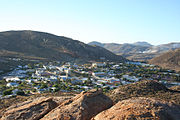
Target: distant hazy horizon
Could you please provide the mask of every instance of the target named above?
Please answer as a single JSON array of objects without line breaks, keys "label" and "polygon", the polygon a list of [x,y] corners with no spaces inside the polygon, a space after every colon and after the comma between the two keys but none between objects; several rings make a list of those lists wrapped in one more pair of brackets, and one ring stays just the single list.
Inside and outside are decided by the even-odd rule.
[{"label": "distant hazy horizon", "polygon": [[60,36],[64,36],[87,43],[94,41],[97,41],[103,43],[117,43],[121,44],[126,43],[132,43],[140,41],[144,41],[149,43],[153,45],[165,44],[173,42],[180,42],[180,1],[178,0],[125,0],[97,0],[75,0],[55,0],[51,1],[47,0],[16,0],[10,1],[0,0],[0,11],[1,19],[0,26],[0,31],[19,30],[29,30],[46,32]]}]

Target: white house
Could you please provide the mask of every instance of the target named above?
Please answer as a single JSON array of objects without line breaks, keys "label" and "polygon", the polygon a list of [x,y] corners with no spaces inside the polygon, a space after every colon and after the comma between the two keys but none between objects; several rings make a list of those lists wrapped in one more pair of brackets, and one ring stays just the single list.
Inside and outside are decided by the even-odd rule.
[{"label": "white house", "polygon": [[41,68],[42,69],[37,69],[35,73],[35,74],[39,76],[43,73],[44,73],[45,69]]},{"label": "white house", "polygon": [[14,82],[10,82],[9,84],[8,82],[6,86],[9,87],[18,87],[19,84]]},{"label": "white house", "polygon": [[92,67],[102,67],[106,66],[106,64],[101,62],[95,62],[97,63],[92,63]]},{"label": "white house", "polygon": [[33,79],[24,80],[27,81],[25,82],[31,83],[35,80]]},{"label": "white house", "polygon": [[103,72],[93,72],[92,75],[94,76],[101,77],[105,76],[105,73]]},{"label": "white house", "polygon": [[113,83],[120,82],[120,80],[115,78],[110,78],[106,80],[110,83]]},{"label": "white house", "polygon": [[135,81],[139,81],[139,78],[134,77],[136,76],[123,75],[122,77],[127,79],[128,80]]},{"label": "white house", "polygon": [[8,76],[3,78],[7,81],[5,82],[14,81],[17,82],[15,81],[20,81],[19,77],[15,76],[16,77],[12,76]]},{"label": "white house", "polygon": [[63,76],[59,76],[62,81],[67,81],[65,80],[72,78],[67,76],[68,75],[61,75]]},{"label": "white house", "polygon": [[19,90],[18,89],[14,89],[12,92],[13,95],[16,95]]},{"label": "white house", "polygon": [[101,80],[97,80],[98,83],[107,83],[109,81]]},{"label": "white house", "polygon": [[71,83],[74,84],[82,83],[84,81],[80,80],[76,79],[77,80],[72,80]]}]

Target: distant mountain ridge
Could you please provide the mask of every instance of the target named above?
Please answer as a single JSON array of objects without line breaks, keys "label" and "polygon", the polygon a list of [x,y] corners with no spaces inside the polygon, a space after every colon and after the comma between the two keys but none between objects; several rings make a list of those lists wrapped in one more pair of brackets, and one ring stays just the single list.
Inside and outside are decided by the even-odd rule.
[{"label": "distant mountain ridge", "polygon": [[138,60],[147,60],[152,59],[152,58],[157,56],[170,50],[174,50],[178,48],[180,48],[180,42],[165,44],[163,44],[155,46],[150,44],[151,43],[143,42],[138,42],[130,44],[128,43],[121,44],[113,43],[102,43],[94,41],[92,42],[90,42],[89,45],[94,45],[103,47],[116,54],[121,55],[129,59]]},{"label": "distant mountain ridge", "polygon": [[102,43],[94,41],[87,44],[92,45],[94,45],[103,47],[111,51],[116,54],[131,53],[137,53],[145,51],[147,49],[151,46],[152,46],[152,45],[146,42],[137,42],[132,44],[126,43],[122,44],[114,43]]},{"label": "distant mountain ridge", "polygon": [[174,50],[178,48],[180,48],[180,41],[179,43],[177,42],[172,42],[172,43],[157,45],[158,46],[153,46],[148,50],[143,52],[146,53],[161,53],[166,52],[170,50]]},{"label": "distant mountain ridge", "polygon": [[100,60],[100,58],[104,58],[111,61],[117,60],[116,61],[126,60],[123,57],[116,55],[109,51],[101,47],[97,46],[91,46],[77,40],[73,40],[73,39],[61,36],[57,36],[49,33],[34,31],[25,30],[23,31],[12,31],[0,32],[0,56],[19,57],[32,57],[45,59],[56,60],[72,61],[77,59],[90,61],[91,60]]},{"label": "distant mountain ridge", "polygon": [[142,41],[143,42],[139,41],[139,42],[132,43],[135,45],[142,46],[154,46],[150,44],[150,43]]}]

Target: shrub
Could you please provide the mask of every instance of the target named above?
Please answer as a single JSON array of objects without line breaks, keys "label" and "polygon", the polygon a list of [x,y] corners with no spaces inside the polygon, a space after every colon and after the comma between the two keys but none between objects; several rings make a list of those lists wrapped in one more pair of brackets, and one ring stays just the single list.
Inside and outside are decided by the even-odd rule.
[{"label": "shrub", "polygon": [[18,90],[16,94],[19,95],[25,95],[24,91],[19,90],[19,92]]},{"label": "shrub", "polygon": [[8,89],[4,91],[3,92],[4,97],[5,95],[9,95],[12,94],[12,89]]}]

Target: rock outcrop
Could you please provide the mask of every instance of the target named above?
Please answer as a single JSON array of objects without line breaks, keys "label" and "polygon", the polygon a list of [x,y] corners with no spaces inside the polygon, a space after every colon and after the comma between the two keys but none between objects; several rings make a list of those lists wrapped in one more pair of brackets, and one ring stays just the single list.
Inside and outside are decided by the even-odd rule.
[{"label": "rock outcrop", "polygon": [[[111,92],[109,94],[110,98],[116,103],[119,101],[120,101],[134,97],[154,97],[158,96],[156,97],[162,97],[158,95],[158,93],[162,94],[170,92],[169,89],[162,84],[157,81],[151,80],[144,80],[142,81],[141,81],[134,83],[121,86],[117,88]],[[174,93],[169,93],[172,94]]]},{"label": "rock outcrop", "polygon": [[180,93],[180,86],[178,84],[177,86],[173,86],[169,88],[170,90],[179,91]]},{"label": "rock outcrop", "polygon": [[109,109],[102,112],[95,116],[92,120],[179,120],[180,118],[180,106],[170,103],[163,101],[156,100],[151,98],[145,98],[141,97],[139,98],[134,98],[126,100],[121,101],[119,102]]},{"label": "rock outcrop", "polygon": [[83,93],[79,94],[73,98],[64,102],[56,108],[54,109],[41,119],[42,120],[88,120],[92,118],[94,116],[102,111],[107,109],[111,107],[112,105],[113,104],[111,99],[106,96],[102,93],[102,90],[93,90],[86,92],[81,92]]},{"label": "rock outcrop", "polygon": [[86,92],[82,92],[74,97],[70,96],[71,97],[64,96],[66,97],[41,97],[18,104],[11,106],[4,111],[1,120],[40,120],[38,119],[47,120],[74,120],[72,119],[81,120],[89,120],[96,115],[106,109],[110,108],[113,104],[112,100],[108,97],[103,94],[101,90],[94,90],[96,89]]},{"label": "rock outcrop", "polygon": [[116,104],[113,107],[113,102],[108,96],[104,95],[101,89],[95,90],[95,89],[88,91],[84,91],[74,97],[70,96],[69,97],[65,96],[57,97],[41,97],[18,104],[12,106],[3,111],[1,120],[61,120],[110,120],[108,119],[115,120],[127,120],[131,119],[150,120],[179,120],[180,116],[180,95],[179,91],[171,89],[171,90],[156,81],[141,81],[136,83],[129,85],[122,86],[110,92],[111,96]]},{"label": "rock outcrop", "polygon": [[15,105],[11,106],[5,110],[5,111],[1,119],[4,120],[18,120],[16,119],[21,120],[37,120],[41,118],[50,111],[59,105],[62,101],[66,100],[66,98],[60,97],[62,98],[57,98],[47,97],[49,98],[43,97],[39,97],[41,98],[35,98],[37,99],[27,101],[20,104]]},{"label": "rock outcrop", "polygon": [[168,91],[168,88],[167,88],[162,84],[157,81],[151,80],[143,80],[145,81],[141,81],[126,85],[123,86],[116,89],[112,92],[114,94],[112,95],[117,94],[118,94],[122,92],[122,91],[126,92],[126,91],[131,93],[138,94],[136,95],[142,94],[144,95],[150,93],[154,93],[160,91]]}]

